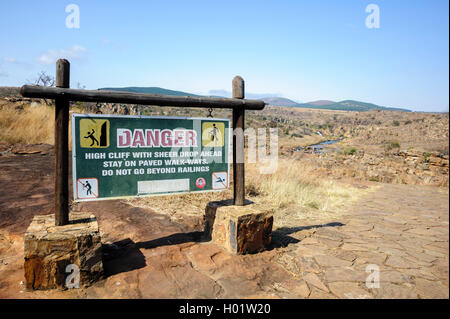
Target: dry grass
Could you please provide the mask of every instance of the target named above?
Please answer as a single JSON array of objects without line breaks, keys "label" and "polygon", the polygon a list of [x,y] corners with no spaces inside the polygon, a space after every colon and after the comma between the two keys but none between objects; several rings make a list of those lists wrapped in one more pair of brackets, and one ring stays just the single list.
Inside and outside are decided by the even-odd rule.
[{"label": "dry grass", "polygon": [[[54,145],[54,106],[42,104],[33,104],[33,106],[28,104],[20,108],[14,107],[14,105],[5,106],[0,109],[0,141],[12,144],[38,144],[42,143]],[[71,132],[71,122],[69,117],[69,148],[70,150],[72,145]],[[79,113],[84,111],[74,107],[73,106],[70,111]]]},{"label": "dry grass", "polygon": [[29,106],[25,106],[23,110],[10,107],[5,107],[0,110],[0,139],[4,142],[15,144],[17,143],[32,144],[44,143],[53,144],[54,128],[54,115],[52,107],[44,105],[40,105],[33,107]]},{"label": "dry grass", "polygon": [[[313,167],[292,159],[280,159],[276,173],[268,175],[259,173],[259,168],[257,164],[246,164],[246,197],[265,209],[272,209],[274,213],[274,224],[275,228],[281,227],[298,226],[298,221],[308,219],[330,221],[338,215],[342,208],[358,199],[371,190],[369,189],[362,190],[358,188],[319,177],[315,172]],[[128,200],[131,205],[149,208],[158,213],[169,215],[173,220],[182,219],[185,215],[198,216],[203,216],[206,204],[210,201],[232,198],[232,189],[222,192],[196,193],[174,196],[157,196],[137,198]]]},{"label": "dry grass", "polygon": [[293,159],[289,158],[285,159],[279,159],[277,171],[273,174],[269,175],[263,175],[259,174],[259,167],[255,164],[246,165],[246,172],[248,176],[246,190],[250,192],[248,197],[264,206],[273,208],[275,212],[274,221],[276,227],[285,227],[295,225],[297,220],[312,219],[331,219],[338,216],[342,209],[349,204],[354,202],[372,189],[362,189],[354,187],[348,184],[340,183],[327,178],[322,177],[316,172],[316,168],[310,164]]}]

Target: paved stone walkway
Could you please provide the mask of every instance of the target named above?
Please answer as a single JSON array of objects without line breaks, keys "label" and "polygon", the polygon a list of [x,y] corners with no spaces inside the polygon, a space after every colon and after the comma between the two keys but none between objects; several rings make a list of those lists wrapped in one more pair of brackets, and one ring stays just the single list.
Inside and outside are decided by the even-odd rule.
[{"label": "paved stone walkway", "polygon": [[[290,235],[302,239],[298,244],[290,245],[280,261],[285,261],[290,267],[297,266],[296,274],[302,281],[306,282],[309,289],[304,288],[304,297],[319,298],[449,298],[449,210],[448,193],[429,187],[382,184],[380,189],[368,195],[337,220],[343,226],[333,226],[332,222],[329,227],[311,228],[309,238],[306,230]],[[379,285],[375,285],[376,273],[379,269]]]}]

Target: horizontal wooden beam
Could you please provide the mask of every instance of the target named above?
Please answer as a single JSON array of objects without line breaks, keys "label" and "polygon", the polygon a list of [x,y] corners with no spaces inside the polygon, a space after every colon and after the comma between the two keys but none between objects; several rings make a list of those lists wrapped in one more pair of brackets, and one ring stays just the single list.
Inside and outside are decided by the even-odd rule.
[{"label": "horizontal wooden beam", "polygon": [[52,87],[47,87],[32,85],[23,85],[20,90],[21,96],[32,98],[59,99],[65,99],[71,101],[93,102],[106,103],[116,103],[150,105],[164,106],[185,107],[210,108],[228,108],[233,109],[235,108],[251,110],[262,110],[265,106],[265,102],[260,100],[251,100],[231,98],[198,97],[192,96],[176,96],[149,94],[118,91],[96,90],[88,90]]}]

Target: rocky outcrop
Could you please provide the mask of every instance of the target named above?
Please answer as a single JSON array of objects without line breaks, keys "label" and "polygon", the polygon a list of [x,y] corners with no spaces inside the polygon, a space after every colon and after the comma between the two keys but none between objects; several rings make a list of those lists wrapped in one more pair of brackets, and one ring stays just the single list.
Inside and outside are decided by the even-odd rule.
[{"label": "rocky outcrop", "polygon": [[28,289],[40,290],[60,288],[61,289],[68,288],[67,277],[72,274],[73,280],[69,280],[68,283],[77,286],[88,286],[103,277],[102,246],[96,217],[89,213],[70,213],[70,224],[63,226],[55,226],[54,215],[38,215],[34,217],[25,235],[24,244],[24,258],[25,284]]},{"label": "rocky outcrop", "polygon": [[352,155],[345,155],[335,152],[330,152],[319,154],[307,154],[307,152],[300,152],[303,159],[317,166],[317,172],[321,174],[336,178],[348,177],[354,179],[396,184],[421,185],[428,185],[448,187],[449,179],[449,155],[438,152],[424,152],[413,150],[400,150],[388,152],[372,153],[366,152],[362,150],[358,150]]},{"label": "rocky outcrop", "polygon": [[422,152],[411,150],[406,151],[400,151],[394,154],[395,156],[399,156],[405,159],[406,162],[416,164],[429,164],[427,165],[432,166],[446,168],[448,173],[449,161],[449,155],[444,154],[437,152]]},{"label": "rocky outcrop", "polygon": [[138,105],[118,104],[114,103],[102,103],[98,104],[92,103],[85,103],[84,106],[88,113],[107,114],[131,115],[141,115],[140,109]]}]

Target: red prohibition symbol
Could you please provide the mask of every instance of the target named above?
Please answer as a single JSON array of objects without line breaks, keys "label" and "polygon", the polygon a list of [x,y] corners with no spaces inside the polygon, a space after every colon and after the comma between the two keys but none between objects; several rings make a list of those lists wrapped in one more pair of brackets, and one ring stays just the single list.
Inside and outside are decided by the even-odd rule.
[{"label": "red prohibition symbol", "polygon": [[201,189],[205,187],[206,183],[205,179],[201,177],[197,179],[196,182],[196,186]]}]

